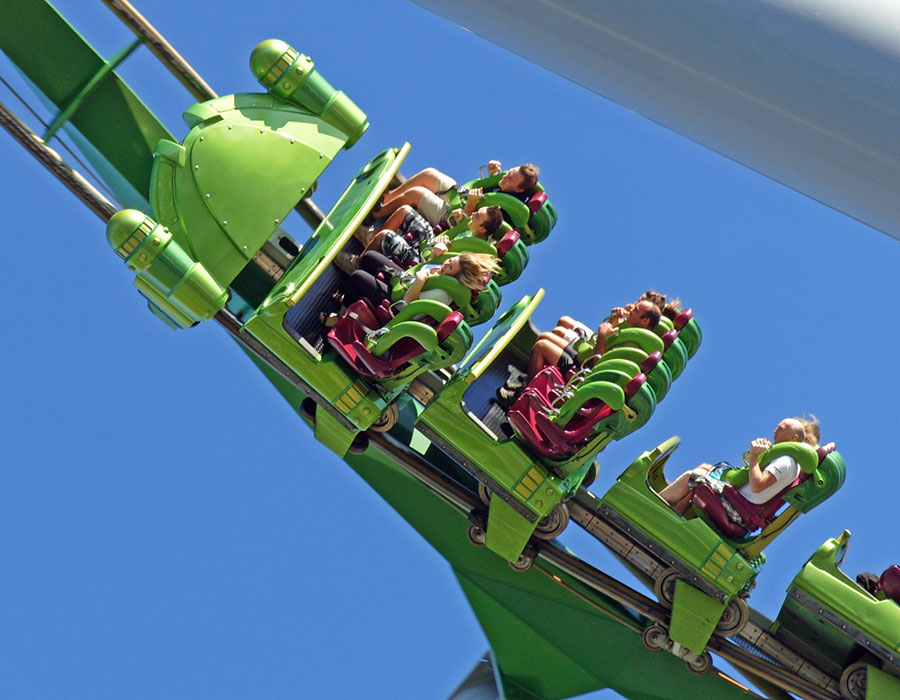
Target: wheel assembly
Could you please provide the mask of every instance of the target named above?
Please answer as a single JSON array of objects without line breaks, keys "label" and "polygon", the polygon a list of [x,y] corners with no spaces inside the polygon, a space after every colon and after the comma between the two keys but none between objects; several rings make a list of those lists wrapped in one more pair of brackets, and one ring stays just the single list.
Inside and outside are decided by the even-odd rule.
[{"label": "wheel assembly", "polygon": [[516,571],[523,572],[531,568],[534,562],[533,557],[523,554],[514,562],[509,562],[509,566]]},{"label": "wheel assembly", "polygon": [[704,649],[704,652],[691,661],[686,661],[686,665],[689,671],[697,675],[702,675],[708,672],[712,667],[712,659],[710,653]]},{"label": "wheel assembly", "polygon": [[316,401],[310,397],[305,397],[301,403],[300,408],[302,416],[314,425],[316,422]]},{"label": "wheel assembly", "polygon": [[660,651],[667,648],[669,640],[666,630],[658,624],[653,624],[643,630],[641,637],[643,644],[648,650],[655,651]]},{"label": "wheel assembly", "polygon": [[484,505],[490,505],[491,492],[482,482],[478,482],[478,495],[480,499]]},{"label": "wheel assembly", "polygon": [[846,700],[864,700],[866,696],[867,674],[867,670],[868,664],[864,662],[857,662],[845,668],[841,675],[839,686],[842,698]]},{"label": "wheel assembly", "polygon": [[733,636],[739,634],[749,620],[750,614],[749,607],[744,598],[734,598],[729,602],[716,626],[716,633],[721,636],[726,637]]},{"label": "wheel assembly", "polygon": [[678,571],[673,568],[669,568],[662,573],[654,582],[654,591],[660,603],[669,608],[673,605],[675,593],[675,583],[679,576]]},{"label": "wheel assembly", "polygon": [[486,534],[484,530],[481,526],[474,524],[470,524],[467,529],[467,537],[472,544],[476,546],[484,546],[486,538]]},{"label": "wheel assembly", "polygon": [[399,417],[399,407],[395,404],[391,404],[382,414],[369,428],[375,432],[387,432],[395,425]]},{"label": "wheel assembly", "polygon": [[361,454],[365,452],[369,445],[369,440],[367,435],[361,432],[356,435],[348,449],[349,452],[353,454]]},{"label": "wheel assembly", "polygon": [[569,522],[569,513],[565,504],[559,503],[553,509],[550,514],[541,520],[537,525],[534,534],[539,538],[545,540],[551,540],[555,538],[564,531]]}]

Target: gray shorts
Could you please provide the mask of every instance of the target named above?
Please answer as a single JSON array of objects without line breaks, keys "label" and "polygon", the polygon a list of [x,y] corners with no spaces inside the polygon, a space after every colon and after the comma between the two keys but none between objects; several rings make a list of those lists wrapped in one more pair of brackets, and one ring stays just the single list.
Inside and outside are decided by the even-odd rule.
[{"label": "gray shorts", "polygon": [[436,226],[441,221],[446,218],[449,211],[449,204],[447,200],[440,195],[429,192],[424,192],[416,208],[432,226]]}]

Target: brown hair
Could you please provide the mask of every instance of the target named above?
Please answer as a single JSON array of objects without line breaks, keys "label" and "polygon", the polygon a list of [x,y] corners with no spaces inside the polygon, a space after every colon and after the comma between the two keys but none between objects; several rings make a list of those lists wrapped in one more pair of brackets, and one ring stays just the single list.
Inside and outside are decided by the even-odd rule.
[{"label": "brown hair", "polygon": [[655,305],[644,313],[641,317],[649,320],[648,330],[654,330],[659,323],[662,314],[658,306]]},{"label": "brown hair", "polygon": [[673,320],[683,311],[680,298],[675,298],[666,305],[663,310],[663,314],[667,317]]},{"label": "brown hair", "polygon": [[501,208],[498,204],[486,207],[486,211],[487,219],[483,225],[486,234],[491,236],[497,232],[503,222],[503,213]]},{"label": "brown hair", "polygon": [[489,254],[473,253],[464,253],[459,255],[460,265],[460,271],[456,277],[459,282],[471,290],[479,291],[483,289],[490,280],[492,274],[500,269],[499,260],[494,256]]},{"label": "brown hair", "polygon": [[662,313],[666,306],[666,295],[655,291],[656,290],[648,290],[641,295],[640,300],[646,300],[652,302]]},{"label": "brown hair", "polygon": [[522,178],[521,187],[526,192],[534,190],[538,183],[538,177],[540,170],[538,167],[531,163],[527,163],[519,166],[519,172]]}]

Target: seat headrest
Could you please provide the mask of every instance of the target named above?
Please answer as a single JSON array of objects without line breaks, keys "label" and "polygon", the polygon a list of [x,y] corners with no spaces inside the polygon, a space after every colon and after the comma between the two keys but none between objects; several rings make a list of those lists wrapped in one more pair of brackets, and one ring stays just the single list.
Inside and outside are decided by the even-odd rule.
[{"label": "seat headrest", "polygon": [[637,375],[627,383],[624,389],[626,401],[630,400],[641,388],[646,382],[647,378],[645,374],[642,373]]},{"label": "seat headrest", "polygon": [[678,336],[678,331],[673,329],[673,330],[667,332],[661,336],[665,349],[669,348]]},{"label": "seat headrest", "polygon": [[832,452],[836,450],[836,445],[833,441],[821,446],[816,449],[819,464]]},{"label": "seat headrest", "polygon": [[546,192],[542,191],[535,191],[530,197],[527,203],[529,210],[532,215],[536,213],[544,204],[548,198]]},{"label": "seat headrest", "polygon": [[673,321],[673,325],[675,329],[680,331],[688,322],[692,319],[693,315],[692,309],[684,309],[681,313],[677,315]]},{"label": "seat headrest", "polygon": [[464,318],[462,313],[458,311],[454,311],[446,316],[437,327],[436,331],[438,342],[442,342],[447,339],[454,330],[463,322]]},{"label": "seat headrest", "polygon": [[520,238],[519,232],[512,230],[507,232],[497,241],[496,245],[497,257],[499,258],[503,258],[507,252],[511,249]]},{"label": "seat headrest", "polygon": [[654,369],[662,359],[662,355],[660,352],[656,351],[647,356],[640,364],[641,371],[646,374],[648,374]]}]

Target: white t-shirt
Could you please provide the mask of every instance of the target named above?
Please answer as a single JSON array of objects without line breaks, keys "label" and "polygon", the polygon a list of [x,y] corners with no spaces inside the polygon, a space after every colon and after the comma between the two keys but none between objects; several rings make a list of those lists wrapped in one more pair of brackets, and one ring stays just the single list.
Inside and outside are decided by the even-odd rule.
[{"label": "white t-shirt", "polygon": [[739,488],[740,494],[750,502],[756,504],[762,504],[768,501],[793,482],[799,474],[799,464],[792,458],[786,454],[773,460],[764,468],[763,472],[776,475],[776,481],[770,486],[757,493],[753,493],[749,482]]}]

